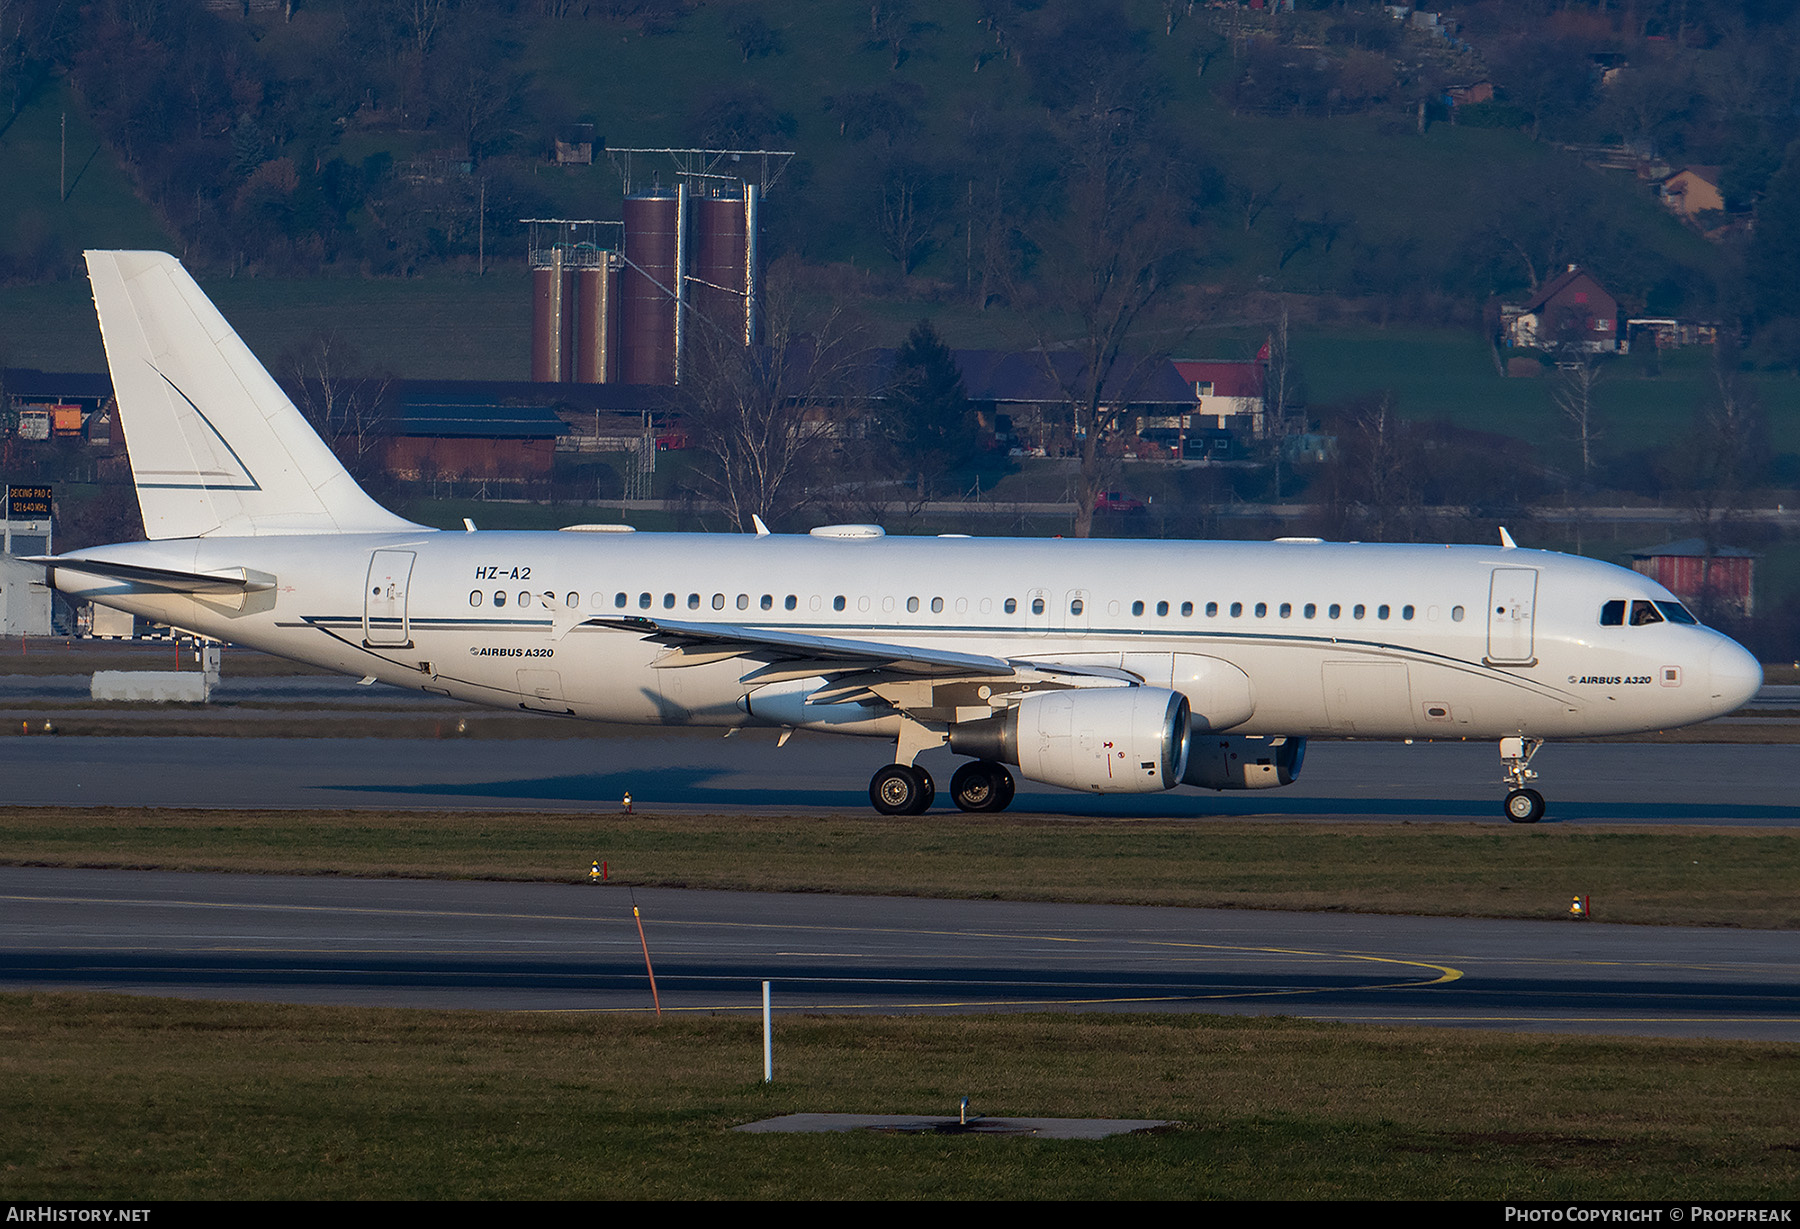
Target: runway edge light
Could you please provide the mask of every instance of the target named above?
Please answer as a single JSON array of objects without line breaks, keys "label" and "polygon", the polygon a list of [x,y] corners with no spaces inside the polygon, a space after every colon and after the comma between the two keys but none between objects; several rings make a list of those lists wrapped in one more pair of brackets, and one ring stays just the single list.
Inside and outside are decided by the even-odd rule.
[{"label": "runway edge light", "polygon": [[1567,914],[1572,918],[1585,920],[1590,916],[1589,897],[1582,895],[1575,895]]}]

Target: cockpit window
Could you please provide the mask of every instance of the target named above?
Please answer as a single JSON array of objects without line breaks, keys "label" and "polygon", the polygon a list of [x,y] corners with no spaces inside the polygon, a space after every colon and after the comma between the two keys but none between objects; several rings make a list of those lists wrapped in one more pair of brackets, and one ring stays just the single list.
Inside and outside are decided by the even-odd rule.
[{"label": "cockpit window", "polygon": [[1600,625],[1605,626],[1620,626],[1624,625],[1626,609],[1628,604],[1625,600],[1613,600],[1604,603],[1600,616]]},{"label": "cockpit window", "polygon": [[1698,619],[1680,603],[1672,601],[1655,601],[1656,608],[1672,623],[1687,625],[1698,625]]},{"label": "cockpit window", "polygon": [[1630,622],[1633,627],[1643,626],[1663,622],[1665,617],[1656,609],[1656,604],[1650,601],[1639,600],[1632,603]]}]

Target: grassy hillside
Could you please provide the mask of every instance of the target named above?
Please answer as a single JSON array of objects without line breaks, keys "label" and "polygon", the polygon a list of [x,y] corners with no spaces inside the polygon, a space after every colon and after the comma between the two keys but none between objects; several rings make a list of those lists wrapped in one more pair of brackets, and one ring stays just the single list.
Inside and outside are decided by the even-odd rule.
[{"label": "grassy hillside", "polygon": [[[76,99],[59,82],[29,102],[10,124],[0,124],[0,268],[13,268],[29,280],[70,275],[71,271],[58,255],[93,247],[170,247],[172,240],[140,199]],[[67,116],[67,164],[63,173],[63,118]],[[66,197],[59,197],[59,188],[66,183]]]},{"label": "grassy hillside", "polygon": [[[917,317],[931,315],[952,346],[1021,346],[1027,334],[1003,304],[976,304],[965,288],[980,258],[970,203],[997,182],[1008,195],[1006,224],[1037,235],[1055,168],[1034,164],[1029,149],[1046,114],[1028,31],[1057,5],[978,6],[970,0],[915,0],[894,43],[872,34],[869,6],[770,0],[754,5],[672,6],[667,21],[554,19],[464,5],[459,20],[481,16],[493,68],[513,75],[518,105],[480,170],[560,216],[617,216],[620,178],[603,155],[592,168],[552,168],[541,155],[558,123],[585,118],[611,146],[695,145],[717,136],[722,98],[765,111],[759,142],[799,152],[767,201],[768,250],[801,253],[815,272],[815,293],[847,301],[867,322],[870,343],[894,344]],[[1248,357],[1265,334],[1274,293],[1296,296],[1295,351],[1314,407],[1391,390],[1401,414],[1525,437],[1549,464],[1567,465],[1570,447],[1545,380],[1500,379],[1477,323],[1485,296],[1523,275],[1494,253],[1495,212],[1529,213],[1533,185],[1546,176],[1574,175],[1604,237],[1613,289],[1629,303],[1659,298],[1704,311],[1721,254],[1668,216],[1630,175],[1570,169],[1557,152],[1518,131],[1417,123],[1396,102],[1339,115],[1238,113],[1229,102],[1237,67],[1202,9],[1165,31],[1163,5],[1130,0],[1134,63],[1148,76],[1169,151],[1195,172],[1185,240],[1194,250],[1185,285],[1143,340],[1187,355]],[[79,272],[69,254],[84,246],[149,245],[184,251],[130,184],[71,91],[56,83],[0,133],[0,256],[14,280],[0,286],[0,362],[88,370],[102,361],[85,287],[64,279]],[[420,259],[414,279],[370,279],[341,264],[334,278],[251,276],[254,258],[197,270],[203,284],[266,362],[328,325],[351,333],[372,361],[402,376],[521,377],[527,369],[530,307],[515,216],[491,217],[488,250],[505,253],[486,278],[463,273],[469,262]],[[295,125],[270,149],[305,167],[454,152],[456,137],[425,107],[406,113],[390,97],[327,124]],[[1671,355],[1657,378],[1620,363],[1600,387],[1606,451],[1653,450],[1681,437],[1709,382],[1698,356]],[[265,15],[238,22],[267,76],[265,98],[301,91],[342,56],[360,11],[347,0],[310,0],[289,24]],[[934,238],[913,275],[904,277],[878,236],[881,169],[897,158],[921,160]],[[1800,452],[1800,385],[1782,376],[1760,380],[1776,452]],[[880,94],[906,115],[886,133],[849,121],[845,98]],[[765,54],[745,55],[733,28],[752,13],[773,33]],[[57,200],[59,121],[69,113],[69,200]],[[354,216],[361,233],[379,225],[365,209]]]}]

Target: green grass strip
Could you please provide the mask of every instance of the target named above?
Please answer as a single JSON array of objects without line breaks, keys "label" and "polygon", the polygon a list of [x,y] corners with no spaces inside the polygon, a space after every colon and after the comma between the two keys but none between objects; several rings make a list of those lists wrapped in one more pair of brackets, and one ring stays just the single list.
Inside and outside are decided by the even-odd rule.
[{"label": "green grass strip", "polygon": [[857,815],[622,814],[16,808],[0,810],[0,864],[554,881],[585,881],[593,861],[605,861],[618,884],[728,889],[1529,918],[1562,917],[1574,895],[1591,896],[1595,919],[1614,922],[1778,928],[1800,928],[1800,832],[1782,829],[1544,826],[1526,830],[1503,824],[1248,821],[1078,820],[933,814],[911,820]]},{"label": "green grass strip", "polygon": [[[754,1020],[399,1011],[40,994],[0,996],[0,1146],[0,1199],[1053,1198],[1788,1199],[1800,1182],[1800,1052],[1773,1044],[1517,1036],[1195,1016],[777,1017],[775,1084],[761,1085],[758,1028]],[[986,1116],[1161,1118],[1180,1124],[1161,1134],[1082,1142],[1012,1138],[741,1134],[730,1127],[779,1114],[818,1111],[952,1116],[963,1095]]]}]

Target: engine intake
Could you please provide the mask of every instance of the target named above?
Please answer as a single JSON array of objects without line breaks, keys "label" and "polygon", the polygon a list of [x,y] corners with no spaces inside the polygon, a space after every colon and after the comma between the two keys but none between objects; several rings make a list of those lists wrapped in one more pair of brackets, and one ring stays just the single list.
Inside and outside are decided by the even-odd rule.
[{"label": "engine intake", "polygon": [[957,753],[1016,765],[1030,779],[1068,788],[1100,793],[1145,793],[1169,789],[1181,781],[1187,764],[1191,725],[1188,702],[1180,693],[1152,686],[1063,690],[1029,695],[1002,715],[952,727],[948,744]]}]

